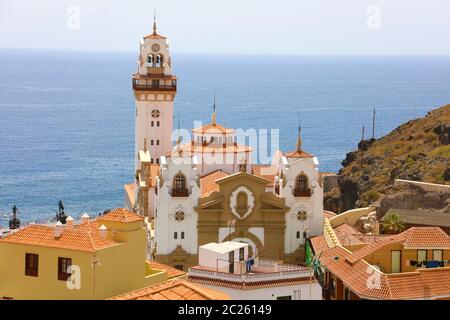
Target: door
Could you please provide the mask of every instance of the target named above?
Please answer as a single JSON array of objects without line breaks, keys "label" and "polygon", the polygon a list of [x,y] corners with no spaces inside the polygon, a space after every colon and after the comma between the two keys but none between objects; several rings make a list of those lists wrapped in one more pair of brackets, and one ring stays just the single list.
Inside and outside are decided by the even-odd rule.
[{"label": "door", "polygon": [[234,251],[230,251],[232,252],[229,252],[229,261],[228,259],[229,265],[229,273],[234,273]]},{"label": "door", "polygon": [[391,273],[397,273],[401,272],[401,251],[395,250],[393,251],[391,251]]}]

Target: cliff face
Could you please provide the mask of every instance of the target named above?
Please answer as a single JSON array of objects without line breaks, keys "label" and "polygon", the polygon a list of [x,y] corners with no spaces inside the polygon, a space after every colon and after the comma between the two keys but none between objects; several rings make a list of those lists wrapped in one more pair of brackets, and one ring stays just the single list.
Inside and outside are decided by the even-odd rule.
[{"label": "cliff face", "polygon": [[358,145],[358,149],[348,153],[342,163],[343,167],[339,172],[339,186],[325,194],[324,201],[325,209],[340,212],[357,207],[362,207],[372,204],[379,204],[388,193],[390,197],[397,192],[392,183],[396,179],[402,179],[443,184],[450,184],[450,104],[427,113],[425,117],[410,121],[400,126],[387,135],[379,139],[362,140]]}]

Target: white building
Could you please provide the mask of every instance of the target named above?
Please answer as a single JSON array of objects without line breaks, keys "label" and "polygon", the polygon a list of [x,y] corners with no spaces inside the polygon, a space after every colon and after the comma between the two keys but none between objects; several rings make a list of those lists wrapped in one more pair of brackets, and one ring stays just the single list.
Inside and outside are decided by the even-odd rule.
[{"label": "white building", "polygon": [[[257,258],[251,263],[252,259],[248,257],[249,245],[244,243],[236,242],[226,242],[222,243],[210,243],[199,247],[199,265],[188,269],[188,280],[227,293],[233,300],[274,300],[278,299],[291,300],[321,300],[322,294],[321,287],[314,277],[311,268],[283,264],[277,261]],[[246,268],[248,263],[250,269]]]},{"label": "white building", "polygon": [[125,186],[126,194],[126,206],[147,217],[151,228],[150,239],[153,259],[183,269],[198,264],[198,247],[211,242],[244,241],[250,245],[250,251],[259,257],[283,260],[292,264],[304,263],[304,247],[306,239],[322,233],[323,210],[323,195],[322,178],[319,172],[317,158],[303,150],[299,131],[296,150],[286,153],[277,152],[275,164],[270,166],[254,164],[252,160],[252,147],[237,143],[236,130],[222,126],[217,121],[214,98],[213,112],[210,123],[192,130],[191,141],[177,141],[176,147],[172,147],[173,115],[173,103],[176,92],[176,79],[173,74],[167,39],[157,33],[154,24],[154,32],[141,40],[138,71],[133,77],[133,88],[136,99],[136,171],[135,182]]}]

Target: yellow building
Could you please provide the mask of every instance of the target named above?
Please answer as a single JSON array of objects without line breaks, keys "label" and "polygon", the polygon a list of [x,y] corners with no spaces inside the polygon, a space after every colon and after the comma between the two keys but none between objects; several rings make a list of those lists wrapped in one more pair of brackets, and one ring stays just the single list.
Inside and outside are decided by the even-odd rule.
[{"label": "yellow building", "polygon": [[146,231],[143,218],[123,208],[117,208],[93,220],[84,214],[80,223],[74,224],[73,219],[69,217],[66,225],[30,225],[0,239],[0,298],[13,299],[104,299],[168,280],[168,271],[153,267],[150,262],[146,261],[147,248]]},{"label": "yellow building", "polygon": [[321,278],[324,299],[339,300],[350,300],[369,299],[392,300],[425,299],[446,300],[450,299],[450,237],[441,229],[437,227],[414,227],[396,235],[382,235],[374,236],[362,235],[350,225],[344,222],[338,226],[331,227],[333,217],[324,219],[324,234],[310,239],[315,256],[319,259],[325,273]]}]

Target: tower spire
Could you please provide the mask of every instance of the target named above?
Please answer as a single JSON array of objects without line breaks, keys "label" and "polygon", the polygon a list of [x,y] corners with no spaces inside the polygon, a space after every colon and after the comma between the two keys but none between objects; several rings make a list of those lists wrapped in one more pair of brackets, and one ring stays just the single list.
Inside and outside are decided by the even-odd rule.
[{"label": "tower spire", "polygon": [[302,143],[301,134],[301,115],[299,112],[299,117],[298,134],[296,146],[296,150],[299,152],[301,152]]},{"label": "tower spire", "polygon": [[215,88],[214,90],[213,107],[212,119],[211,121],[212,125],[216,126],[216,105],[215,101],[216,103]]},{"label": "tower spire", "polygon": [[153,34],[156,35],[157,33],[156,18],[156,6],[154,6],[154,12],[153,27]]}]

